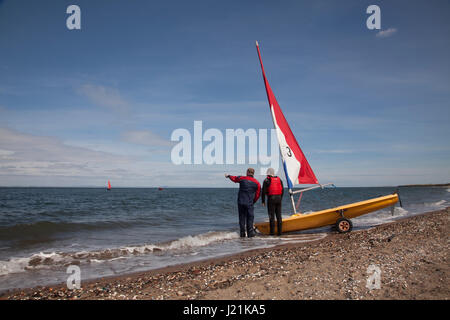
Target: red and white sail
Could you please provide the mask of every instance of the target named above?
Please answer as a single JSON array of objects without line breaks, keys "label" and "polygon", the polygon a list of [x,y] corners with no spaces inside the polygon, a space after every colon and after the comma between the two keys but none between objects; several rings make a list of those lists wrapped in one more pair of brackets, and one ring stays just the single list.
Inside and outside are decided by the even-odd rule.
[{"label": "red and white sail", "polygon": [[314,173],[293,134],[287,122],[275,97],[266,77],[259,48],[258,41],[256,45],[261,66],[267,95],[271,112],[274,125],[276,131],[288,186],[291,190],[295,184],[317,184],[319,183]]}]

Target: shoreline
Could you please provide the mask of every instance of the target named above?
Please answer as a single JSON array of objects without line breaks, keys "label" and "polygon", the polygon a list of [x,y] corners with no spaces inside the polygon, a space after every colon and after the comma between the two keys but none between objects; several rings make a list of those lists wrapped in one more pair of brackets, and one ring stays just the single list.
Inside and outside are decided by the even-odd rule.
[{"label": "shoreline", "polygon": [[[346,234],[331,233],[321,239],[303,243],[290,243],[268,248],[253,249],[239,253],[182,264],[173,265],[161,268],[115,276],[111,276],[81,281],[81,290],[67,290],[65,283],[24,289],[12,289],[0,294],[0,299],[209,299],[217,300],[224,299],[234,300],[251,299],[450,299],[449,267],[447,262],[450,206],[444,210],[429,212]],[[381,274],[381,288],[369,290],[366,286],[370,264],[378,267]]]}]

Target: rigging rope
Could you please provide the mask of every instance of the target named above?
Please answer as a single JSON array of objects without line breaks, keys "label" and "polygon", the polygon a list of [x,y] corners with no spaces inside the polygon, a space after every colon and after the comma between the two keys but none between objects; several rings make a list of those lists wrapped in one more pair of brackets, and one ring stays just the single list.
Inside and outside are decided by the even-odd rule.
[{"label": "rigging rope", "polygon": [[[303,192],[301,192],[296,204],[296,211],[298,211],[298,213],[302,213],[299,210],[299,209],[303,194]],[[315,199],[319,202],[320,202],[320,198],[313,192],[311,192],[311,193]],[[335,191],[337,189],[335,185],[333,184],[331,184],[331,189],[332,187]],[[323,187],[326,188],[328,187]]]},{"label": "rigging rope", "polygon": [[300,204],[303,194],[303,192],[302,192],[299,197],[296,205],[296,211],[300,210],[299,209]]}]

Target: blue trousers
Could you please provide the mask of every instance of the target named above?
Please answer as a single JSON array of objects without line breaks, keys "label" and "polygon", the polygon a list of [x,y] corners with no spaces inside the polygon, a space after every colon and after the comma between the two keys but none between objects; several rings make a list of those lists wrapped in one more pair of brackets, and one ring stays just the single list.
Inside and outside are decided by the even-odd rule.
[{"label": "blue trousers", "polygon": [[254,215],[254,207],[252,204],[251,206],[238,204],[239,217],[240,235],[241,237],[245,237],[247,231],[247,237],[251,237],[255,236],[254,227],[253,229]]}]

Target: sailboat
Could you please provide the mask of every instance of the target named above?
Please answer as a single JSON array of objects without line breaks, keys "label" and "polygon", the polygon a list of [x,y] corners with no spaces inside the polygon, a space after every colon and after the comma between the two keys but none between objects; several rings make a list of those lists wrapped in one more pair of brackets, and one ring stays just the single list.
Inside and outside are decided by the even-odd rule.
[{"label": "sailboat", "polygon": [[111,185],[110,180],[108,180],[108,184],[107,189],[109,192],[111,189]]},{"label": "sailboat", "polygon": [[[320,184],[300,147],[276,99],[267,79],[262,61],[261,54],[258,42],[256,42],[256,46],[270,109],[270,110],[278,141],[284,172],[288,187],[293,211],[291,216],[282,220],[282,232],[288,232],[297,231],[321,227],[329,225],[334,225],[339,232],[343,233],[351,231],[353,225],[350,219],[387,207],[395,205],[399,199],[398,194],[396,193],[367,200],[337,207],[305,214],[299,213],[295,204],[294,195],[299,194],[302,196],[304,192],[333,185],[333,183]],[[269,234],[270,230],[269,222],[255,223],[256,229],[264,234]],[[293,191],[294,185],[314,185],[298,190]]]}]

